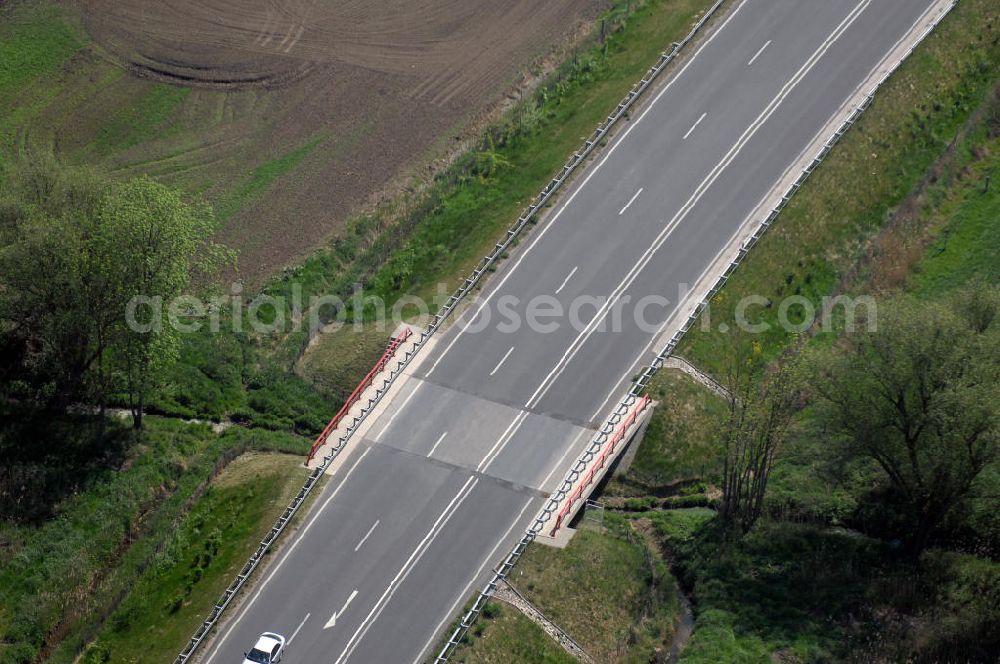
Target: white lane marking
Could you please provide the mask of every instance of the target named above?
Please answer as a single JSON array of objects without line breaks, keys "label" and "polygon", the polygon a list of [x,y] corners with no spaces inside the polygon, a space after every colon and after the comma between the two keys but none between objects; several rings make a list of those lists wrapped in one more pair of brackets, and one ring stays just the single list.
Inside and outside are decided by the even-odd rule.
[{"label": "white lane marking", "polygon": [[347,482],[350,476],[372,449],[368,447],[359,457],[344,476],[341,482],[312,517],[301,531],[298,536],[285,552],[281,559],[270,572],[258,588],[256,592],[249,600],[239,615],[231,624],[217,644],[215,649],[204,663],[209,664],[230,636],[233,630],[245,617],[247,613],[260,596],[263,590],[281,568],[295,548],[302,540],[315,522]]},{"label": "white lane marking", "polygon": [[538,486],[544,492],[547,484],[557,470],[562,467],[570,451],[575,450],[580,438],[589,433],[589,429],[583,429],[581,432],[567,448],[561,457],[553,466],[548,474]]},{"label": "white lane marking", "polygon": [[515,418],[490,450],[483,458],[475,470],[478,472],[483,472],[499,454],[509,441],[516,433],[529,414],[527,411],[520,411]]},{"label": "white lane marking", "polygon": [[[676,315],[682,304],[681,302],[667,318],[657,331],[652,335],[649,341],[638,355],[635,360],[628,369],[616,383],[612,389],[590,419],[592,421],[598,417],[614,394],[618,391],[620,384],[628,377],[632,376],[638,364],[644,355],[651,350],[652,344],[657,340],[671,320],[676,317]],[[711,267],[711,263],[702,274],[703,276]]]},{"label": "white lane marking", "polygon": [[610,310],[676,228],[687,216],[725,169],[739,154],[743,148],[780,106],[792,91],[815,66],[819,60],[873,0],[862,0],[858,4],[789,80],[722,159],[698,186],[690,198],[678,211],[636,263],[587,326],[573,341],[552,370],[525,405],[529,409],[540,400],[608,314]]},{"label": "white lane marking", "polygon": [[[615,385],[597,410],[592,416],[591,420],[596,419],[617,390],[622,381],[632,375],[644,355],[652,350],[652,345],[660,336],[667,325],[679,312],[691,296],[690,292],[688,297],[678,305],[664,323],[651,338],[632,364]],[[723,254],[734,239],[738,237],[746,225],[752,222],[754,213],[751,212],[723,247],[707,265],[698,278],[693,283],[698,284]],[[822,133],[822,128],[811,140],[809,145],[804,148],[800,152],[778,180],[779,183],[785,178],[795,165],[801,161],[812,144]],[[887,52],[891,54],[915,30],[917,26],[932,9],[933,4],[917,19],[911,27]],[[857,86],[852,95],[855,96],[885,61],[884,57],[869,73],[863,82]],[[770,190],[754,209],[754,212],[764,204],[772,192]]]},{"label": "white lane marking", "polygon": [[756,60],[772,42],[772,40],[768,40],[755,54],[747,63],[747,66],[751,66]]},{"label": "white lane marking", "polygon": [[554,294],[558,295],[563,289],[567,284],[572,277],[578,270],[578,266],[574,266],[573,268],[563,281],[559,287],[555,290]]},{"label": "white lane marking", "polygon": [[299,632],[302,628],[311,615],[312,614],[308,613],[306,615],[287,641],[287,645],[290,646]]},{"label": "white lane marking", "polygon": [[363,537],[358,543],[354,549],[355,552],[359,551],[359,550],[371,535],[380,523],[380,520],[376,520],[374,523]]},{"label": "white lane marking", "polygon": [[515,347],[511,346],[498,363],[489,374],[489,376],[494,376],[497,372],[512,353]]},{"label": "white lane marking", "polygon": [[448,434],[448,431],[444,431],[433,445],[431,449],[426,456],[431,457],[435,451],[440,444]]},{"label": "white lane marking", "polygon": [[485,558],[466,586],[459,594],[455,601],[436,628],[432,631],[430,637],[419,652],[413,664],[421,664],[424,660],[421,655],[431,646],[444,626],[451,618],[460,603],[467,597],[472,585],[476,582],[485,567],[493,557],[499,548],[507,539],[512,531],[520,521],[524,513],[532,503],[532,498],[528,500],[505,532],[497,541],[493,548]]},{"label": "white lane marking", "polygon": [[404,564],[348,642],[335,664],[340,664],[350,656],[373,623],[379,616],[398,587],[406,578],[444,527],[475,487],[479,480],[474,476],[470,476],[466,482],[441,513],[425,536],[412,552]]},{"label": "white lane marking", "polygon": [[640,187],[636,192],[622,208],[618,214],[620,216],[629,208],[642,192],[643,188]]},{"label": "white lane marking", "polygon": [[686,140],[703,120],[704,120],[707,115],[707,112],[704,112],[698,119],[684,135],[681,140]]},{"label": "white lane marking", "polygon": [[429,377],[465,331],[476,319],[532,250],[551,228],[577,196],[586,186],[591,179],[605,164],[621,144],[655,106],[663,96],[683,75],[698,57],[739,13],[749,0],[742,0],[738,6],[734,9],[716,31],[711,32],[692,57],[682,67],[673,78],[668,81],[641,113],[636,120],[632,121],[622,134],[611,146],[600,160],[586,174],[583,180],[524,250],[512,266],[483,300],[464,324],[462,318],[467,312],[472,311],[471,307],[463,312],[456,321],[456,325],[461,325],[454,337],[432,364],[424,377]]},{"label": "white lane marking", "polygon": [[345,613],[348,607],[357,595],[359,590],[355,589],[348,598],[343,606],[339,611],[334,613],[324,626],[324,630],[337,626],[336,625],[337,618]]},{"label": "white lane marking", "polygon": [[392,424],[395,419],[400,412],[405,409],[409,402],[420,388],[425,384],[421,381],[410,393],[398,409],[393,410],[393,411],[385,425],[375,438],[378,442]]}]

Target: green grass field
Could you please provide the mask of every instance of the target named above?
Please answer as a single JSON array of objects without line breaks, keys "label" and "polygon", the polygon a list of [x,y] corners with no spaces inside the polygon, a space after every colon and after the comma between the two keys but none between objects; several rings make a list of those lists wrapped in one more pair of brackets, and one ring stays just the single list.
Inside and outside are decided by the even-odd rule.
[{"label": "green grass field", "polygon": [[[719,332],[720,323],[735,331],[734,306],[742,297],[761,294],[774,303],[789,295],[803,295],[817,305],[823,296],[834,294],[842,280],[850,275],[901,202],[916,188],[974,111],[993,90],[1000,67],[1000,14],[996,4],[987,0],[962,1],[894,75],[853,130],[849,132],[798,193],[712,303],[710,331],[703,331],[700,320],[683,340],[678,352],[717,377],[723,376],[725,334]],[[777,307],[756,307],[751,310],[751,321],[771,323],[770,331],[754,337],[768,357],[773,357],[797,336],[777,326]]]},{"label": "green grass field", "polygon": [[269,528],[301,486],[305,473],[301,456],[266,453],[249,453],[234,460],[214,481],[181,523],[147,570],[139,577],[127,599],[116,609],[84,659],[126,664],[133,662],[170,662],[180,650],[255,548],[262,534]]},{"label": "green grass field", "polygon": [[[219,436],[206,425],[193,425],[150,417],[141,443],[128,443],[122,449],[123,457],[98,462],[72,492],[63,496],[43,523],[0,523],[0,631],[6,636],[0,648],[0,663],[34,662],[40,649],[47,653],[46,662],[72,662],[151,565],[163,562],[164,551],[180,551],[173,542],[176,524],[191,510],[203,510],[213,502],[194,504],[219,466],[244,450],[278,450],[302,456],[310,441],[277,433],[233,428]],[[66,441],[48,439],[54,455],[63,455],[78,442],[72,436],[90,436],[91,430],[83,422],[68,420]],[[60,478],[60,465],[51,459],[41,465],[21,465],[29,473],[44,472]],[[226,525],[260,531],[259,519]],[[128,439],[132,433],[125,428],[121,435]],[[75,462],[69,457],[63,463],[71,467]],[[113,422],[105,428],[113,431],[117,425]]]},{"label": "green grass field", "polygon": [[[553,622],[564,630],[598,661],[648,662],[669,648],[675,618],[679,610],[674,582],[658,555],[647,553],[645,542],[621,516],[609,513],[602,528],[579,529],[565,549],[555,549],[537,543],[531,545],[509,578],[511,585]],[[528,662],[562,662],[567,655],[538,626],[520,616],[516,609],[494,601],[491,606],[500,607],[499,619],[492,609],[470,632],[468,642],[456,651],[455,661],[474,662],[523,661]],[[534,644],[547,642],[547,647],[539,648]],[[518,614],[515,620],[508,614]]]},{"label": "green grass field", "polygon": [[506,664],[513,661],[523,664],[571,664],[578,661],[552,640],[547,633],[516,609],[504,603],[496,601],[489,604],[480,621],[471,631],[468,641],[457,649],[453,661],[464,664]]}]

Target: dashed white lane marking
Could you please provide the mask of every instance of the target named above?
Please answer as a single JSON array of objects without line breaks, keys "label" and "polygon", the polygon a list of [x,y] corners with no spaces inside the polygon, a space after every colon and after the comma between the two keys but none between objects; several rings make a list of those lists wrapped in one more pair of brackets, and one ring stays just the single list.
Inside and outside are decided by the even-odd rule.
[{"label": "dashed white lane marking", "polygon": [[334,664],[340,664],[350,657],[360,641],[380,614],[399,586],[405,580],[424,554],[478,483],[478,479],[474,476],[470,476],[466,482],[441,513],[423,539],[411,553],[409,557],[353,635]]},{"label": "dashed white lane marking", "polygon": [[429,377],[466,330],[478,317],[488,305],[492,298],[500,292],[506,282],[525,258],[555,224],[562,214],[570,205],[576,197],[607,162],[618,148],[662,98],[684,74],[700,55],[725,29],[747,4],[748,0],[743,0],[729,14],[717,30],[711,32],[695,53],[656,95],[635,120],[631,122],[598,162],[588,171],[580,184],[569,196],[552,218],[548,220],[525,250],[521,252],[514,264],[479,304],[475,310],[470,308],[471,316],[464,319],[465,311],[460,315],[455,324],[458,331],[423,376]]},{"label": "dashed white lane marking", "polygon": [[747,66],[751,66],[756,60],[772,42],[772,40],[768,40],[755,54],[747,63]]},{"label": "dashed white lane marking", "polygon": [[355,589],[348,598],[343,606],[339,611],[334,613],[329,620],[324,626],[324,630],[335,626],[338,617],[344,614],[351,603],[358,593],[358,589]]},{"label": "dashed white lane marking", "polygon": [[312,614],[308,613],[306,615],[288,640],[287,645],[291,645],[297,635],[311,615]]},{"label": "dashed white lane marking", "polygon": [[636,192],[622,208],[618,214],[621,216],[629,208],[642,192],[643,188],[640,187]]},{"label": "dashed white lane marking", "polygon": [[508,539],[513,529],[520,523],[524,513],[532,503],[532,499],[529,499],[502,536],[497,541],[493,548],[483,561],[469,582],[461,592],[442,620],[433,631],[430,637],[421,649],[413,664],[421,664],[424,660],[422,656],[437,638],[444,626],[454,614],[460,602],[465,601],[472,586],[481,575],[485,567],[493,558],[499,548]]},{"label": "dashed white lane marking", "polygon": [[744,132],[723,158],[702,181],[688,200],[677,212],[612,293],[594,318],[572,343],[557,363],[555,367],[525,404],[525,409],[534,407],[569,364],[624,292],[628,288],[675,229],[688,215],[693,208],[766,121],[771,117],[789,95],[830,48],[870,4],[873,0],[861,0],[858,4],[807,60]]},{"label": "dashed white lane marking", "polygon": [[512,353],[515,347],[511,346],[509,350],[505,354],[499,362],[493,369],[489,374],[489,376],[492,376],[497,373],[497,372]]},{"label": "dashed white lane marking", "polygon": [[444,439],[448,434],[446,430],[438,439],[433,445],[431,449],[426,456],[431,457],[437,448]]},{"label": "dashed white lane marking", "polygon": [[707,112],[704,112],[692,126],[683,136],[682,140],[686,140],[693,132],[697,127],[704,119],[707,115]]},{"label": "dashed white lane marking", "polygon": [[281,559],[260,585],[256,592],[243,608],[240,614],[230,625],[226,632],[216,643],[216,648],[206,660],[204,664],[209,664],[218,653],[222,646],[228,639],[234,629],[245,617],[265,588],[281,568],[295,549],[305,536],[316,521],[335,497],[346,484],[351,475],[373,448],[368,447],[359,457],[344,476],[341,482],[311,518],[286,551]]},{"label": "dashed white lane marking", "polygon": [[380,520],[376,520],[364,536],[358,543],[354,549],[355,552],[359,551],[359,550],[371,535],[380,523]]},{"label": "dashed white lane marking", "polygon": [[578,270],[578,266],[574,266],[573,268],[563,281],[559,287],[554,291],[557,296],[563,289],[567,284],[572,277]]}]

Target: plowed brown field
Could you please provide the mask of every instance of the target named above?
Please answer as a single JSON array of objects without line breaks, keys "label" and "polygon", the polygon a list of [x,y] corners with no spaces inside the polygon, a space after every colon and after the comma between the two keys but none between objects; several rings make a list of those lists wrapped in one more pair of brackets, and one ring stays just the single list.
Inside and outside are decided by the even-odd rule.
[{"label": "plowed brown field", "polygon": [[[233,207],[220,239],[240,249],[240,272],[252,279],[273,272],[333,235],[350,213],[410,166],[449,146],[446,142],[499,100],[501,93],[528,64],[556,47],[602,7],[592,0],[77,0],[84,26],[106,56],[129,70],[129,79],[151,79],[193,89],[182,104],[173,132],[164,132],[111,157],[114,169],[148,172],[204,191],[219,205]],[[317,143],[292,171],[274,180],[261,195],[234,197],[259,168],[312,142]],[[100,113],[100,105],[84,104],[80,122]]]}]

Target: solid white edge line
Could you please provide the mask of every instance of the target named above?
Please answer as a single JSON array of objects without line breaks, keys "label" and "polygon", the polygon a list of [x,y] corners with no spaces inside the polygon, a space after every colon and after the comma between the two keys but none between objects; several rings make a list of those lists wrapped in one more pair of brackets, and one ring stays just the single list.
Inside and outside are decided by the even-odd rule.
[{"label": "solid white edge line", "polygon": [[573,441],[566,449],[561,457],[553,466],[547,475],[538,486],[542,491],[546,491],[546,485],[558,469],[561,468],[570,452],[575,449],[579,441],[584,435],[589,434],[591,430],[583,427],[580,432]]},{"label": "solid white edge line", "polygon": [[436,639],[443,626],[449,622],[457,607],[468,594],[471,588],[482,573],[485,567],[493,558],[497,551],[520,521],[524,513],[531,504],[533,499],[529,499],[505,532],[497,541],[490,553],[484,558],[483,562],[466,585],[441,621],[433,631],[430,637],[419,652],[413,664],[423,664],[423,655]]},{"label": "solid white edge line", "polygon": [[295,539],[284,553],[282,557],[257,589],[255,593],[242,609],[239,615],[230,625],[222,637],[217,642],[215,648],[203,664],[209,664],[229,637],[232,631],[245,617],[247,613],[259,597],[264,589],[286,561],[295,548],[318,518],[347,482],[350,476],[372,449],[368,446],[343,477],[340,483],[299,533]]},{"label": "solid white edge line", "polygon": [[[574,189],[565,202],[545,224],[511,267],[491,290],[471,316],[458,331],[454,337],[435,360],[424,376],[429,377],[441,361],[462,335],[467,327],[473,322],[514,272],[523,260],[551,228],[579,193],[608,160],[623,141],[642,121],[663,96],[683,75],[699,56],[717,37],[739,13],[749,0],[742,0],[738,6],[728,15],[718,29],[710,33],[694,54],[652,99],[635,120],[631,122],[598,162],[586,174],[578,186]],[[463,325],[461,315],[454,325]]]},{"label": "solid white edge line", "polygon": [[399,408],[394,410],[390,416],[389,419],[374,439],[378,442],[392,424],[399,413],[405,408],[416,393],[425,383],[421,380],[413,389],[400,406]]}]

